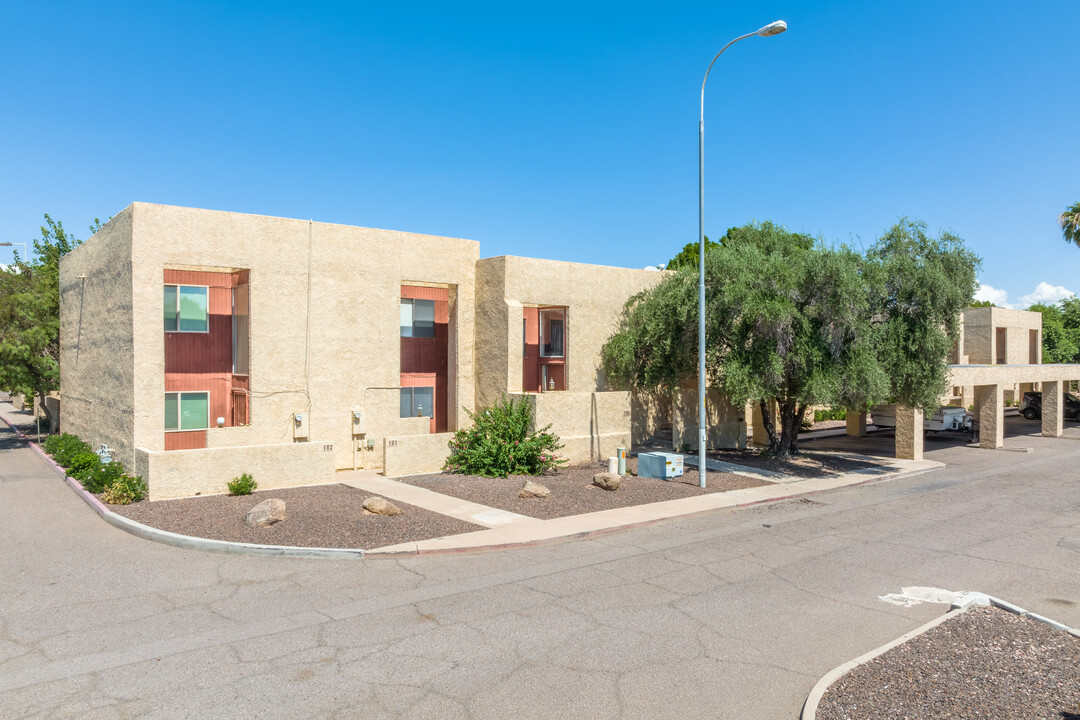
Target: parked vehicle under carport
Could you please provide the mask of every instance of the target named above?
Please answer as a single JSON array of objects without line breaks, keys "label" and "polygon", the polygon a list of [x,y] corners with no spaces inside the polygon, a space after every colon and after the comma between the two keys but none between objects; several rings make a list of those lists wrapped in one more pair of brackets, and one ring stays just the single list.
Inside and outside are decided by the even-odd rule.
[{"label": "parked vehicle under carport", "polygon": [[[1024,392],[1019,408],[1019,413],[1028,420],[1041,418],[1042,411],[1041,392],[1037,391]],[[1070,420],[1080,420],[1080,398],[1070,393],[1066,393],[1064,397],[1064,418]]]}]

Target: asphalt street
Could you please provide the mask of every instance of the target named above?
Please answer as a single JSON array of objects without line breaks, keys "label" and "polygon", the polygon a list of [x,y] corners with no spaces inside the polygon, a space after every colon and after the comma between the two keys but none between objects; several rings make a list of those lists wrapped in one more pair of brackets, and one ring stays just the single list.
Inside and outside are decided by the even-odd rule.
[{"label": "asphalt street", "polygon": [[[308,560],[230,556],[184,550],[138,539],[104,523],[7,429],[0,430],[0,718],[278,718],[796,718],[807,693],[823,673],[944,613],[944,605],[897,606],[878,598],[911,585],[986,592],[1076,627],[1080,619],[1080,430],[1069,422],[1065,439],[1042,439],[1037,422],[1010,419],[1007,446],[1033,448],[1031,453],[980,450],[940,437],[927,438],[927,456],[948,466],[924,475],[540,548],[395,560]],[[858,449],[887,447],[889,437],[832,443]]]}]

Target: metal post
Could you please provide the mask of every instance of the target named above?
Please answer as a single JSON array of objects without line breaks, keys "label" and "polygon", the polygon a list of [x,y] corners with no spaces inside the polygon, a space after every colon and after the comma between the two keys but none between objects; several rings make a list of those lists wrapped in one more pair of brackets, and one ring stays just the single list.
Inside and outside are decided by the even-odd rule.
[{"label": "metal post", "polygon": [[698,418],[699,436],[698,441],[699,487],[706,488],[707,456],[706,373],[705,346],[705,257],[706,251],[704,229],[704,141],[703,98],[702,93],[702,114],[699,123],[699,291],[698,312],[699,316],[698,339],[699,368],[698,387]]},{"label": "metal post", "polygon": [[706,251],[704,229],[704,100],[705,85],[712,67],[725,50],[738,41],[756,35],[768,37],[784,32],[788,26],[782,21],[776,21],[761,28],[757,31],[740,36],[727,43],[716,55],[708,67],[701,86],[701,111],[699,123],[699,292],[698,313],[699,317],[698,340],[699,369],[698,386],[698,417],[699,487],[706,488],[707,434],[705,336],[705,257]]}]

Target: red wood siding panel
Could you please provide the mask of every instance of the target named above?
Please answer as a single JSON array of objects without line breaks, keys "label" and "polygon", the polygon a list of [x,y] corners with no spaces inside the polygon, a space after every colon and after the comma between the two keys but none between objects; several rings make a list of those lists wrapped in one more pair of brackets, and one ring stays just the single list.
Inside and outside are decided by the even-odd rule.
[{"label": "red wood siding panel", "polygon": [[[541,366],[547,366],[547,378],[555,380],[555,390],[566,390],[565,371],[565,358],[545,358],[540,356],[540,311],[540,307],[525,307],[523,311],[525,342],[523,361],[523,392],[542,392],[548,389],[542,387],[544,373]],[[564,337],[564,349],[569,338]]]},{"label": "red wood siding panel", "polygon": [[540,374],[539,367],[540,363],[539,346],[539,309],[526,307],[523,311],[524,330],[525,342],[523,361],[523,392],[540,392]]},{"label": "red wood siding panel", "polygon": [[400,385],[404,387],[431,386],[435,387],[434,398],[434,417],[432,421],[432,432],[445,432],[448,427],[447,413],[449,292],[448,288],[437,288],[402,285],[401,298],[434,300],[435,326],[433,338],[400,338]]},{"label": "red wood siding panel", "polygon": [[209,392],[210,427],[214,427],[218,417],[225,417],[225,426],[231,426],[232,411],[231,406],[231,374],[166,374],[165,379],[165,392]]},{"label": "red wood siding panel", "polygon": [[206,430],[193,431],[171,432],[165,433],[165,450],[202,449],[206,447]]}]

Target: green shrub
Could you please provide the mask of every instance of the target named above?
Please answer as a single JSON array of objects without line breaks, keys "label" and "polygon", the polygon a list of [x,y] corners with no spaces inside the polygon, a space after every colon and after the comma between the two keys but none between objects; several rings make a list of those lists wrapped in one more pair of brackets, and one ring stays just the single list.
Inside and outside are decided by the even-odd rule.
[{"label": "green shrub", "polygon": [[[105,488],[102,494],[102,499],[107,503],[115,505],[125,505],[143,500],[146,496],[148,489],[146,481],[140,476],[132,476],[122,472],[110,485]],[[113,465],[118,463],[108,463]]]},{"label": "green shrub", "polygon": [[65,433],[60,435],[51,436],[44,441],[44,449],[59,464],[64,467],[69,467],[74,459],[78,456],[92,451],[91,447],[75,435]]},{"label": "green shrub", "polygon": [[82,482],[86,480],[94,474],[101,466],[100,456],[93,452],[88,450],[74,456],[67,465],[67,469],[68,475]]},{"label": "green shrub", "polygon": [[846,410],[843,408],[829,408],[831,409],[819,410],[815,410],[814,415],[814,422],[818,422],[836,420],[846,420]]},{"label": "green shrub", "polygon": [[250,474],[245,473],[240,476],[235,478],[227,483],[227,488],[230,495],[238,496],[243,495],[250,495],[253,491],[257,489],[257,483]]},{"label": "green shrub", "polygon": [[101,493],[125,476],[125,469],[121,463],[114,461],[104,464],[100,464],[94,469],[85,473],[84,477],[78,478],[86,490],[92,493]]},{"label": "green shrub", "polygon": [[523,398],[516,401],[504,398],[491,407],[474,414],[469,412],[473,425],[468,429],[456,431],[449,443],[450,454],[443,467],[443,471],[492,477],[506,477],[512,474],[540,475],[566,464],[566,460],[557,457],[556,453],[562,446],[557,436],[548,432],[550,425],[536,432],[530,432],[533,418],[531,404]]}]

